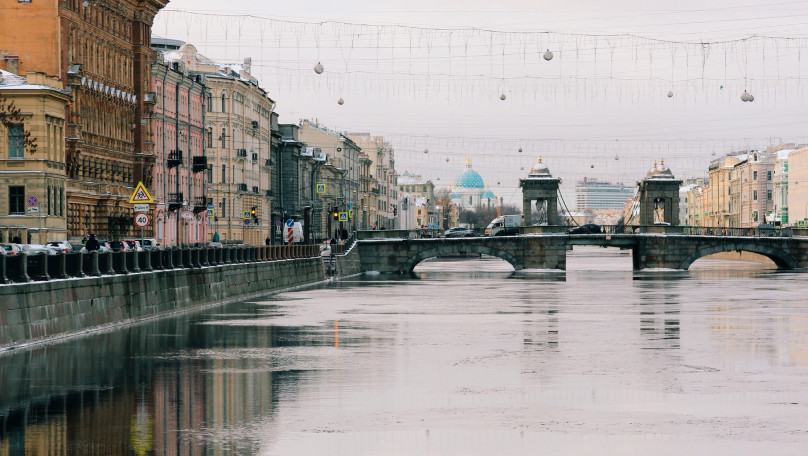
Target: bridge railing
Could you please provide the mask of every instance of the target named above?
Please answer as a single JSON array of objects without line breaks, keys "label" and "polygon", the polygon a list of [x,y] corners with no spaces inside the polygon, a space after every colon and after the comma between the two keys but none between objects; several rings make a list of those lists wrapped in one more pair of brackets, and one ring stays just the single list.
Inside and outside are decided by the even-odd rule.
[{"label": "bridge railing", "polygon": [[611,234],[629,233],[655,233],[709,236],[757,237],[791,237],[795,235],[794,230],[790,227],[750,227],[746,228],[736,227],[714,227],[692,226],[680,226],[662,225],[640,226],[611,225],[613,226],[604,226],[604,232]]},{"label": "bridge railing", "polygon": [[79,252],[59,253],[55,255],[29,255],[24,253],[13,256],[0,255],[0,284],[21,283],[54,279],[136,273],[142,271],[188,269],[196,269],[227,264],[260,262],[320,257],[319,244],[310,244],[255,246],[242,244],[218,248],[196,247],[173,248],[161,250],[114,252]]}]

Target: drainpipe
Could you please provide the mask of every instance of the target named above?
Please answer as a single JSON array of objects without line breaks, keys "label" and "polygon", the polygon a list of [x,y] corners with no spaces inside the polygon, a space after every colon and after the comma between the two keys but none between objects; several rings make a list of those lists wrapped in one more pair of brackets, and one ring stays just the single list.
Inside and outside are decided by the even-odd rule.
[{"label": "drainpipe", "polygon": [[[193,199],[194,195],[192,194],[194,175],[193,170],[191,146],[191,95],[196,83],[196,78],[190,77],[191,84],[188,90],[187,109],[188,148],[189,169],[188,186],[188,197],[189,205],[193,206]],[[197,223],[196,218],[194,223]],[[195,239],[198,243],[198,238]]]},{"label": "drainpipe", "polygon": [[[175,87],[175,151],[179,151],[180,126],[179,119],[180,115],[179,110],[179,100],[180,88],[185,79],[185,73],[183,72],[180,80]],[[177,212],[176,239],[177,247],[180,247],[180,223],[181,219],[180,215],[183,209],[182,206]],[[176,184],[176,191],[179,195],[180,185],[180,168],[181,164],[175,168]]]},{"label": "drainpipe", "polygon": [[163,161],[162,167],[163,175],[163,187],[162,191],[163,197],[162,201],[163,209],[162,218],[163,216],[163,229],[161,242],[165,247],[166,228],[168,215],[167,190],[167,162],[165,124],[166,116],[165,109],[166,87],[166,82],[169,71],[169,67],[164,61],[165,71],[162,79],[161,124],[162,155]]}]

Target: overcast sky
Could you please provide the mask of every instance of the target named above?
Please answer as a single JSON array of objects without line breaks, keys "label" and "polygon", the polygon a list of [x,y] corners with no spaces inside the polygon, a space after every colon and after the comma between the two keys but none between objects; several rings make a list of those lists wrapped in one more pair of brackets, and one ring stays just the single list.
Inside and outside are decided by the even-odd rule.
[{"label": "overcast sky", "polygon": [[[252,58],[253,72],[276,102],[281,123],[296,123],[305,117],[337,131],[364,132],[387,137],[396,149],[397,170],[417,173],[441,186],[451,184],[467,156],[492,190],[510,202],[518,202],[518,182],[540,155],[568,190],[582,177],[631,183],[642,178],[654,161],[664,159],[678,178],[704,176],[709,161],[732,150],[764,147],[782,142],[808,142],[805,106],[808,70],[807,1],[750,0],[672,1],[597,0],[549,1],[332,1],[260,2],[250,1],[172,0],[155,21],[154,35],[192,42],[204,55],[224,63],[241,63],[247,57]],[[326,71],[318,76],[312,68],[320,60]],[[755,97],[753,102],[740,101],[745,89]],[[548,48],[554,56],[548,61],[543,57]]]}]

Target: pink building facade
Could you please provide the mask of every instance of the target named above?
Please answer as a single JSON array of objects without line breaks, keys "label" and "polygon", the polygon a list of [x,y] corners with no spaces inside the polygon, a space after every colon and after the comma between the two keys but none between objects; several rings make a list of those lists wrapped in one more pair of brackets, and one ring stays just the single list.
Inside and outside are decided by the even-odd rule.
[{"label": "pink building facade", "polygon": [[[156,160],[154,172],[152,197],[155,201],[152,222],[157,243],[163,246],[187,245],[208,242],[209,219],[206,210],[209,203],[206,193],[207,162],[205,154],[204,105],[206,90],[203,77],[189,73],[180,62],[167,63],[161,61],[152,63],[152,91],[154,95],[153,138]],[[158,52],[158,59],[163,59]]]}]

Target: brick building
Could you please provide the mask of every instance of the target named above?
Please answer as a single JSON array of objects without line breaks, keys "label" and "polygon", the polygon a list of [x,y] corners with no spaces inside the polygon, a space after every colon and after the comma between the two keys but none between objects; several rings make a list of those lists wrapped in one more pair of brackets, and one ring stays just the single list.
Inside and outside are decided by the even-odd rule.
[{"label": "brick building", "polygon": [[149,44],[153,19],[159,10],[167,5],[168,0],[59,0],[47,2],[18,2],[0,9],[5,24],[0,30],[0,39],[3,49],[0,59],[7,71],[19,74],[34,71],[56,76],[71,94],[72,102],[66,109],[66,143],[65,156],[68,234],[75,237],[91,232],[111,239],[136,232],[132,223],[132,205],[127,202],[139,180],[152,189],[152,170],[155,163],[150,126],[148,120],[154,100],[148,95],[151,54]]}]

